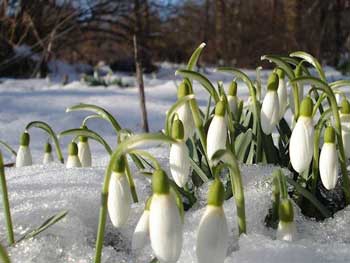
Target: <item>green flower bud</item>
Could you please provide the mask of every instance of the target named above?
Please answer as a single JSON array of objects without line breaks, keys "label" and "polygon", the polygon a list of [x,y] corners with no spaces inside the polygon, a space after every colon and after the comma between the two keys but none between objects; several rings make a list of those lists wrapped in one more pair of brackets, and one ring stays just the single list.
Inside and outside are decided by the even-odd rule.
[{"label": "green flower bud", "polygon": [[184,81],[179,85],[177,94],[178,98],[179,99],[188,95],[192,93],[191,90],[190,86]]},{"label": "green flower bud", "polygon": [[284,79],[285,78],[285,74],[283,70],[279,68],[277,68],[276,72],[279,78],[280,79]]},{"label": "green flower bud", "polygon": [[73,156],[78,154],[78,147],[76,143],[75,142],[71,142],[73,143],[70,143],[68,147],[68,151],[69,155]]},{"label": "green flower bud", "polygon": [[162,170],[155,170],[152,176],[152,185],[153,193],[156,194],[169,194],[170,189],[169,180],[167,174]]},{"label": "green flower bud", "polygon": [[311,98],[310,97],[306,97],[302,100],[300,108],[300,115],[303,116],[307,117],[311,117],[313,110],[313,102]]},{"label": "green flower bud", "polygon": [[51,153],[52,151],[52,147],[50,143],[48,141],[45,146],[45,153]]},{"label": "green flower bud", "polygon": [[174,121],[172,128],[172,137],[177,140],[183,140],[184,138],[184,128],[183,124],[181,120],[178,119]]},{"label": "green flower bud", "polygon": [[208,205],[218,206],[222,206],[222,205],[224,201],[225,190],[223,185],[221,181],[220,180],[216,178],[212,184],[211,185],[208,192]]},{"label": "green flower bud", "polygon": [[223,101],[219,101],[216,105],[215,110],[215,115],[220,116],[224,116],[225,114],[225,103]]},{"label": "green flower bud", "polygon": [[28,146],[30,142],[30,137],[29,133],[25,132],[23,133],[22,134],[20,138],[20,145],[23,146]]},{"label": "green flower bud", "polygon": [[342,103],[341,104],[341,113],[344,114],[350,114],[350,104],[348,100],[347,99],[343,99]]},{"label": "green flower bud", "polygon": [[236,81],[232,81],[229,88],[228,93],[229,96],[236,96],[237,94],[237,83]]},{"label": "green flower bud", "polygon": [[269,77],[267,85],[267,89],[273,91],[277,91],[279,83],[279,79],[277,74],[276,73],[272,73]]},{"label": "green flower bud", "polygon": [[113,165],[112,171],[118,173],[123,173],[125,172],[125,168],[126,164],[125,163],[125,159],[124,157],[120,157]]},{"label": "green flower bud", "polygon": [[301,64],[298,64],[295,69],[294,72],[296,78],[301,77],[303,73],[302,70]]},{"label": "green flower bud", "polygon": [[293,222],[294,217],[294,213],[292,203],[289,199],[285,199],[281,200],[279,208],[279,219],[284,222]]},{"label": "green flower bud", "polygon": [[334,143],[335,141],[335,131],[333,127],[332,126],[328,126],[325,131],[324,136],[324,142],[327,143]]}]

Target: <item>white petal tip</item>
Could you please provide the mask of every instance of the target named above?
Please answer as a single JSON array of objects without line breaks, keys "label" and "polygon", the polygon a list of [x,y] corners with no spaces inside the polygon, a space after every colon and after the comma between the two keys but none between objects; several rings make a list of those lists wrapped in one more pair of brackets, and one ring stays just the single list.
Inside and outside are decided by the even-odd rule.
[{"label": "white petal tip", "polygon": [[204,42],[202,42],[199,47],[202,48],[204,48],[206,45],[206,43]]}]

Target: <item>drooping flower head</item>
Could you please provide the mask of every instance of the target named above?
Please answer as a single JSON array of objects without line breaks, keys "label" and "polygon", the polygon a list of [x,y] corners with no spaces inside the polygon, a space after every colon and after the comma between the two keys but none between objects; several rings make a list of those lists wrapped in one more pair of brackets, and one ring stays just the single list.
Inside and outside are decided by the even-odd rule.
[{"label": "drooping flower head", "polygon": [[114,227],[121,227],[126,223],[129,216],[131,210],[131,206],[132,202],[130,189],[128,181],[125,174],[125,161],[123,157],[119,158],[114,164],[109,184],[108,196],[108,200],[107,205],[110,218]]},{"label": "drooping flower head", "polygon": [[53,162],[52,147],[50,143],[48,141],[45,145],[45,151],[43,160],[43,164],[47,164]]},{"label": "drooping flower head", "polygon": [[314,128],[312,116],[313,107],[313,103],[310,97],[307,97],[302,101],[300,111],[300,115],[294,128],[291,135],[289,149],[290,160],[293,167],[296,172],[301,173],[306,170],[309,166],[311,162],[313,155],[313,148]]},{"label": "drooping flower head", "polygon": [[271,134],[271,133],[277,124],[280,118],[279,98],[277,92],[278,87],[279,83],[278,75],[276,73],[272,73],[268,79],[267,90],[262,106],[260,115],[261,123],[261,127],[263,132],[268,135]]},{"label": "drooping flower head", "polygon": [[135,250],[142,249],[146,244],[149,238],[149,216],[150,212],[149,211],[152,198],[151,197],[147,199],[146,203],[145,208],[138,222],[132,237],[132,249]]},{"label": "drooping flower head", "polygon": [[188,149],[184,140],[184,128],[181,120],[178,119],[174,121],[172,128],[172,136],[177,142],[172,144],[170,150],[170,154],[169,158],[170,168],[171,174],[176,184],[180,187],[184,187],[188,180],[191,166],[189,158],[189,154]]},{"label": "drooping flower head", "polygon": [[338,174],[338,159],[335,141],[335,132],[333,127],[330,126],[326,128],[324,135],[324,143],[322,147],[320,157],[319,164],[319,168],[321,180],[325,188],[328,190],[334,189],[336,185]]},{"label": "drooping flower head", "polygon": [[81,167],[81,163],[78,156],[78,147],[76,143],[75,142],[71,142],[68,147],[68,155],[66,167],[68,168]]},{"label": "drooping flower head", "polygon": [[168,178],[166,174],[163,170],[156,170],[152,176],[152,184],[153,194],[150,209],[150,214],[149,221],[151,245],[155,255],[161,262],[176,262],[180,256],[182,248],[183,233],[182,219],[174,197],[170,192],[170,187]]},{"label": "drooping flower head", "polygon": [[17,153],[16,160],[16,167],[20,167],[33,165],[32,164],[32,157],[31,152],[29,147],[30,141],[30,137],[29,133],[25,132],[21,134],[20,141],[20,145],[19,149]]},{"label": "drooping flower head", "polygon": [[278,90],[277,90],[279,102],[279,111],[280,109],[279,119],[282,119],[284,115],[287,108],[288,102],[288,95],[286,87],[285,79],[285,75],[284,71],[279,68],[276,71],[277,74],[279,79]]},{"label": "drooping flower head", "polygon": [[[178,117],[182,122],[184,126],[184,139],[185,141],[189,138],[193,136],[195,131],[195,126],[192,113],[190,106],[188,102],[185,103],[179,107],[177,111]],[[179,86],[177,95],[179,100],[180,99],[184,97],[193,93],[189,84],[187,84],[184,80]]]},{"label": "drooping flower head", "polygon": [[[81,160],[82,167],[91,167],[92,161],[90,146],[89,147],[88,138],[85,136],[79,136],[78,151],[78,155],[80,162]],[[86,126],[82,126],[82,128],[86,128]]]},{"label": "drooping flower head", "polygon": [[232,114],[235,115],[237,111],[238,106],[237,89],[237,83],[236,81],[232,81],[229,88],[227,98],[230,109]]},{"label": "drooping flower head", "polygon": [[219,101],[216,106],[215,110],[215,114],[211,122],[208,130],[207,139],[207,152],[209,160],[211,160],[216,151],[227,148],[226,147],[227,131],[227,127],[225,119],[225,114],[226,110],[224,101]]},{"label": "drooping flower head", "polygon": [[279,212],[279,222],[276,237],[279,240],[288,241],[292,241],[296,239],[297,233],[296,227],[294,221],[294,214],[292,202],[288,199],[284,199],[280,201]]},{"label": "drooping flower head", "polygon": [[215,179],[209,189],[208,196],[208,203],[204,213],[201,219],[197,233],[196,251],[197,257],[199,263],[208,263],[212,262],[223,263],[226,257],[227,250],[228,246],[228,230],[226,217],[222,206],[224,201],[224,195],[225,191],[222,183],[219,179]]}]

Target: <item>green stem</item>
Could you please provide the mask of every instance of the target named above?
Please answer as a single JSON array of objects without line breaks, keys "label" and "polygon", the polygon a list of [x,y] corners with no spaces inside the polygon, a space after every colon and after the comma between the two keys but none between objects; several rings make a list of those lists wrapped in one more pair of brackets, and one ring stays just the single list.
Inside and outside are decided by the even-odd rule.
[{"label": "green stem", "polygon": [[10,259],[4,247],[0,244],[0,259],[2,259],[2,262],[5,263],[10,263]]},{"label": "green stem", "polygon": [[0,180],[1,184],[2,198],[4,210],[7,232],[7,237],[9,245],[15,244],[14,243],[14,237],[12,221],[8,196],[8,194],[6,180],[4,169],[3,160],[2,155],[0,150]]},{"label": "green stem", "polygon": [[130,167],[126,156],[123,156],[123,157],[125,161],[125,169],[126,175],[129,185],[131,193],[134,203],[136,203],[138,202],[138,198],[136,189],[132,174],[131,173]]},{"label": "green stem", "polygon": [[317,183],[319,175],[319,149],[320,135],[322,127],[315,129],[314,140],[314,154],[313,159],[314,157],[312,170],[313,170],[312,176],[311,191],[312,194],[315,195],[317,186]]}]

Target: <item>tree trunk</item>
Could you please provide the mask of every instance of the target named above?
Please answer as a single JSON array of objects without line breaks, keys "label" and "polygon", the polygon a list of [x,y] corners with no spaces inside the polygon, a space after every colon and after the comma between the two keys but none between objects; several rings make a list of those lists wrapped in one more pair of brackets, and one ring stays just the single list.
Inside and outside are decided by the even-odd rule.
[{"label": "tree trunk", "polygon": [[336,0],[336,2],[334,5],[334,19],[335,41],[335,50],[334,54],[333,65],[336,66],[338,65],[341,53],[342,43],[341,21],[341,2],[340,0]]}]

